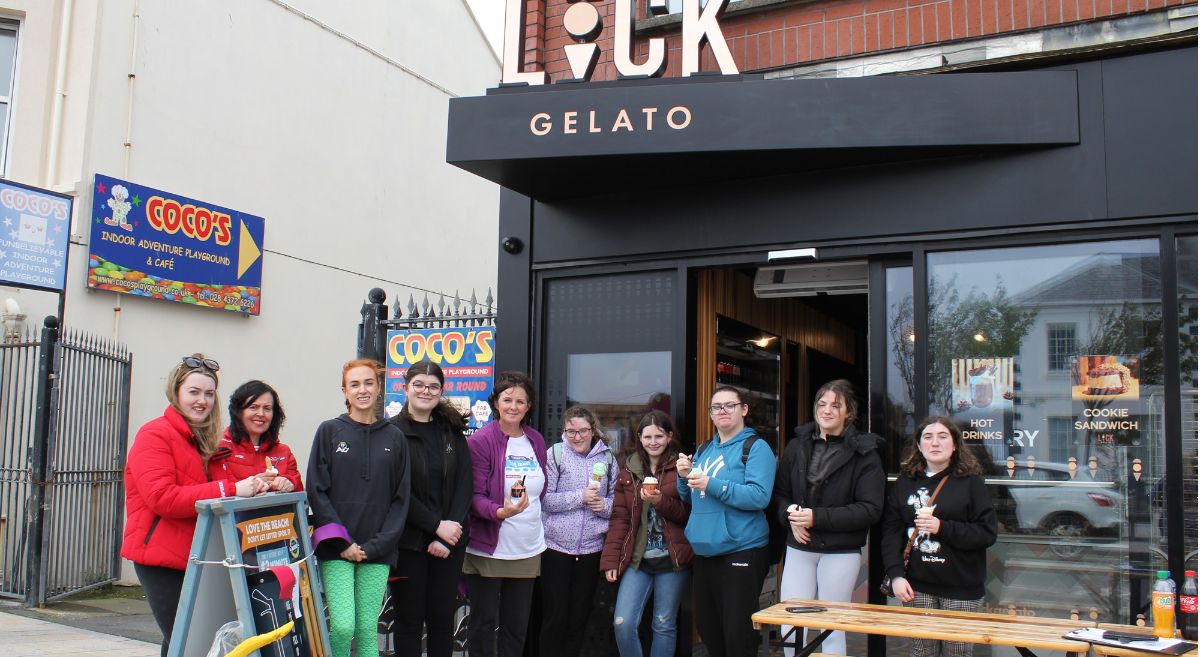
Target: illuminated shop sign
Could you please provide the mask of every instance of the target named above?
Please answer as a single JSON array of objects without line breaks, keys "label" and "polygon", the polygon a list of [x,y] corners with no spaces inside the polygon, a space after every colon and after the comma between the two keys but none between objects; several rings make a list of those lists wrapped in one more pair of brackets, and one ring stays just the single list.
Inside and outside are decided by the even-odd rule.
[{"label": "illuminated shop sign", "polygon": [[[680,60],[682,77],[688,77],[700,71],[700,49],[707,43],[721,73],[729,75],[738,73],[718,21],[730,0],[709,0],[702,9],[699,0],[683,0]],[[597,7],[589,1],[571,3],[562,17],[562,26],[576,42],[562,46],[573,76],[567,79],[573,82],[589,81],[600,56],[600,47],[595,41],[604,29]],[[616,0],[613,5],[614,15],[613,61],[621,78],[660,77],[666,68],[666,40],[659,37],[649,39],[646,60],[639,63],[633,61],[634,0]],[[523,69],[525,0],[506,0],[502,84],[545,85],[548,80],[545,71]],[[650,0],[648,4],[652,14],[667,14],[667,0]]]}]

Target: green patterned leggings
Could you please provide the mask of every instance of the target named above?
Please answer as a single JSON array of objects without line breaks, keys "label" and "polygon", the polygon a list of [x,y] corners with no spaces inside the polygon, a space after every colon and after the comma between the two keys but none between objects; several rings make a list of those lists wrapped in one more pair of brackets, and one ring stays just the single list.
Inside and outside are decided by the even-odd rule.
[{"label": "green patterned leggings", "polygon": [[320,562],[323,587],[330,620],[330,641],[333,657],[350,657],[351,638],[357,639],[356,657],[378,657],[378,620],[387,586],[389,567],[384,564],[361,564],[335,559]]}]

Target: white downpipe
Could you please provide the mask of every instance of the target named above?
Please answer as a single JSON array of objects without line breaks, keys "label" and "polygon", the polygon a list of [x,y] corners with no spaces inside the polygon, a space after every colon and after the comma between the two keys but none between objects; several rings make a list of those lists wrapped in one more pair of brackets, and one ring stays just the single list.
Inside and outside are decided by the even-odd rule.
[{"label": "white downpipe", "polygon": [[59,153],[63,129],[63,109],[66,92],[65,86],[70,45],[71,25],[73,13],[73,0],[63,0],[59,24],[58,39],[55,60],[54,89],[49,126],[50,130],[45,169],[42,181],[43,186],[48,189],[55,189],[55,178],[59,164]]},{"label": "white downpipe", "polygon": [[[125,132],[123,146],[122,179],[128,179],[132,146],[132,128],[134,108],[134,95],[136,75],[139,30],[140,22],[140,0],[135,0],[133,5],[131,51],[129,69],[127,75],[127,110]],[[122,294],[116,294],[113,310],[113,340],[119,341],[120,322],[122,306]]]}]

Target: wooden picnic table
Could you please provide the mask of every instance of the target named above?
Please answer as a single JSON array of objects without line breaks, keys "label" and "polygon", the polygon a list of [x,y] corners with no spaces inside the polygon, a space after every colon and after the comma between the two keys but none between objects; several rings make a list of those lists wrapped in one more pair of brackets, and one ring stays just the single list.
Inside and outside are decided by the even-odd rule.
[{"label": "wooden picnic table", "polygon": [[[1152,657],[1155,653],[1129,648],[1110,646],[1099,644],[1092,644],[1097,657]],[[1097,625],[1099,629],[1106,630],[1153,635],[1153,628],[1145,627],[1102,623]],[[1182,657],[1197,657],[1197,650],[1186,652]]]},{"label": "wooden picnic table", "polygon": [[[784,644],[797,650],[796,657],[806,657],[816,651],[826,636],[835,630],[879,635],[1010,646],[1026,657],[1036,657],[1033,649],[1060,651],[1070,654],[1087,655],[1092,644],[1086,642],[1062,638],[1064,633],[1092,624],[1072,620],[915,608],[908,607],[795,599],[789,599],[753,614],[751,619],[762,635],[761,657],[769,657],[771,626],[817,628],[824,630],[817,638],[802,647],[797,639],[790,642],[784,636]],[[825,607],[828,611],[809,613],[787,613],[786,607],[807,605]]]}]

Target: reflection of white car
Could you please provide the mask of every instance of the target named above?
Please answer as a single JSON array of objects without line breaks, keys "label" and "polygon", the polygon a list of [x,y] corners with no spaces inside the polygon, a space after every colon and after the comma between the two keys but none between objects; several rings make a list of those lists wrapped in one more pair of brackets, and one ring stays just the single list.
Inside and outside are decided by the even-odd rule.
[{"label": "reflection of white car", "polygon": [[[1071,539],[1114,534],[1120,522],[1118,493],[1113,484],[1109,482],[1091,480],[1086,470],[1080,470],[1074,480],[1070,479],[1068,466],[1057,463],[1043,463],[1037,465],[1031,477],[1026,467],[1018,467],[1014,478],[1010,481],[1006,480],[1003,487],[1012,502],[1009,521],[1024,532],[1041,533],[1065,539],[1066,543],[1054,551],[1061,556],[1073,556],[1082,551],[1083,545],[1069,545]],[[1003,498],[1005,491],[998,491]]]}]

